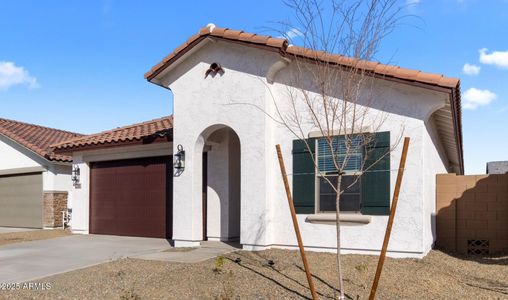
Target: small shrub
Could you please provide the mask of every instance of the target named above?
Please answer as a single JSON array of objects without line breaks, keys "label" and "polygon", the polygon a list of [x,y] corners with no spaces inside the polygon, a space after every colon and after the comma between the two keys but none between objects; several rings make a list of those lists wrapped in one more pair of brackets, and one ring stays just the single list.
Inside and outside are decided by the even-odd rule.
[{"label": "small shrub", "polygon": [[363,272],[367,270],[367,265],[365,264],[362,264],[355,266],[355,269],[360,272]]},{"label": "small shrub", "polygon": [[123,278],[125,274],[126,273],[122,270],[121,270],[117,272],[116,275],[118,277],[121,279],[123,279]]},{"label": "small shrub", "polygon": [[224,263],[225,265],[225,260],[224,256],[221,255],[216,258],[214,262],[214,272],[215,272],[219,273],[223,271]]},{"label": "small shrub", "polygon": [[121,300],[141,300],[141,296],[139,295],[131,289],[132,290],[122,290],[120,297]]}]

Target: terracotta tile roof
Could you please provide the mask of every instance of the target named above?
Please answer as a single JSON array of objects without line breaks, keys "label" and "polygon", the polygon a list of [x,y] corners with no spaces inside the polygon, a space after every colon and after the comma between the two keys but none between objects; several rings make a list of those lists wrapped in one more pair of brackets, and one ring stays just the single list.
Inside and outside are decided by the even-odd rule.
[{"label": "terracotta tile roof", "polygon": [[463,150],[461,116],[460,89],[460,80],[457,78],[446,77],[440,74],[429,73],[375,62],[358,60],[341,55],[312,50],[307,48],[289,45],[287,39],[264,36],[226,28],[220,28],[210,24],[194,35],[168,55],[160,62],[149,70],[144,76],[148,81],[152,81],[155,77],[183,55],[206,38],[220,39],[278,52],[283,56],[288,58],[295,57],[311,60],[325,61],[345,67],[353,67],[369,72],[368,74],[384,79],[393,80],[408,84],[417,85],[424,88],[430,88],[445,89],[450,95],[450,104],[452,108],[455,135],[462,173],[464,169],[463,164]]},{"label": "terracotta tile roof", "polygon": [[81,134],[55,129],[32,124],[11,120],[0,118],[0,133],[10,139],[37,154],[42,157],[51,161],[71,162],[72,158],[68,155],[56,154],[52,152],[50,145],[74,138],[82,136]]},{"label": "terracotta tile roof", "polygon": [[202,28],[199,33],[192,36],[184,43],[178,47],[171,53],[164,58],[160,63],[151,68],[151,70],[144,75],[146,79],[150,80],[170,65],[186,52],[207,37],[217,38],[247,44],[254,46],[259,46],[272,49],[273,50],[285,52],[285,50],[288,46],[288,42],[286,39],[278,38],[273,38],[270,36],[264,36],[237,30],[231,30],[227,28],[221,28],[212,26]]},{"label": "terracotta tile roof", "polygon": [[378,62],[359,60],[344,56],[335,54],[331,54],[319,51],[316,51],[296,46],[289,46],[286,50],[287,55],[291,57],[291,55],[303,58],[328,62],[347,67],[353,67],[385,77],[390,77],[412,82],[416,82],[426,84],[447,88],[456,88],[460,79],[447,77],[440,74],[427,73],[422,71],[404,68],[397,66],[382,64]]},{"label": "terracotta tile roof", "polygon": [[164,117],[131,125],[125,126],[102,132],[71,139],[58,143],[53,144],[52,146],[57,153],[70,152],[85,148],[87,149],[105,146],[125,145],[126,143],[143,141],[148,138],[166,137],[172,139],[173,117],[171,116]]},{"label": "terracotta tile roof", "polygon": [[248,33],[238,30],[233,30],[226,28],[221,28],[210,25],[201,29],[197,34],[192,36],[185,42],[168,55],[159,63],[153,67],[145,75],[146,79],[151,80],[180,57],[182,55],[196,45],[202,40],[208,37],[213,38],[227,40],[253,46],[259,46],[280,52],[284,56],[290,57],[295,56],[313,60],[318,60],[333,63],[344,66],[354,66],[363,70],[370,71],[374,74],[396,78],[403,80],[433,85],[448,88],[456,88],[460,79],[447,77],[440,74],[426,73],[421,71],[403,68],[397,66],[387,65],[376,62],[364,61],[355,59],[341,55],[327,53],[322,51],[317,51],[301,47],[289,45],[287,39],[279,38]]}]

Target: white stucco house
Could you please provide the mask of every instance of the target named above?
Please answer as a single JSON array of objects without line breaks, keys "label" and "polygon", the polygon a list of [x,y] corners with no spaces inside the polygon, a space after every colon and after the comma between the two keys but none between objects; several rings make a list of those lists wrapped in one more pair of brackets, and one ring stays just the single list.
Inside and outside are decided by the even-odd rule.
[{"label": "white stucco house", "polygon": [[[202,240],[238,240],[243,249],[256,250],[274,247],[297,248],[275,150],[276,143],[281,145],[289,174],[295,175],[290,179],[304,244],[307,249],[318,251],[335,251],[334,212],[327,201],[307,152],[295,137],[266,113],[274,110],[273,98],[285,98],[296,58],[310,63],[324,60],[339,68],[351,62],[338,55],[328,55],[289,45],[286,40],[221,28],[210,25],[202,29],[145,74],[147,81],[172,91],[174,97],[173,116],[124,127],[93,136],[55,145],[56,153],[71,155],[81,170],[81,188],[74,190],[73,230],[85,233],[113,233],[129,235],[163,236],[173,240],[175,246],[198,246]],[[373,79],[375,100],[370,107],[371,112],[382,111],[388,118],[374,133],[378,150],[389,149],[401,135],[411,137],[411,144],[388,254],[395,257],[423,257],[431,248],[434,242],[435,174],[448,172],[463,173],[463,161],[459,79],[370,62],[361,62],[363,68]],[[345,253],[378,254],[381,248],[396,176],[402,147],[397,147],[382,160],[378,172],[364,175],[350,204],[342,214],[342,246]],[[305,132],[318,148],[320,138],[310,126]],[[182,168],[175,171],[167,161],[178,161],[177,154]],[[158,232],[143,230],[139,226],[158,226]],[[123,214],[119,211],[126,196],[129,200]],[[114,182],[115,190],[103,185],[103,181]],[[145,223],[152,219],[158,221],[157,225]],[[130,191],[118,197],[124,188]]]},{"label": "white stucco house", "polygon": [[62,222],[62,211],[66,211],[68,203],[72,200],[71,162],[73,157],[66,155],[53,154],[49,145],[80,136],[80,134],[70,132],[17,121],[0,118],[0,226],[37,228],[61,226]]}]

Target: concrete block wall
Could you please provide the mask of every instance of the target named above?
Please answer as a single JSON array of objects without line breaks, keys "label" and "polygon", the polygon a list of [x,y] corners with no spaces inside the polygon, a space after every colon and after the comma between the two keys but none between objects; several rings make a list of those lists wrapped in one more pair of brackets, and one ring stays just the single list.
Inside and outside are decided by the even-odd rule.
[{"label": "concrete block wall", "polygon": [[508,174],[473,175],[459,176],[452,174],[438,174],[436,178],[436,246],[443,249],[464,254],[479,253],[486,249],[492,254],[508,250]]}]

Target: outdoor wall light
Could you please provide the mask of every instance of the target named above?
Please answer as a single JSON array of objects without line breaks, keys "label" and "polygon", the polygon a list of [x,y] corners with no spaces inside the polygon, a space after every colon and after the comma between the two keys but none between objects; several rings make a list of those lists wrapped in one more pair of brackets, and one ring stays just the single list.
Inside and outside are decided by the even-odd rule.
[{"label": "outdoor wall light", "polygon": [[177,152],[174,156],[174,164],[173,166],[175,170],[175,176],[180,176],[183,172],[185,168],[185,150],[184,150],[182,145],[180,143],[177,147]]},{"label": "outdoor wall light", "polygon": [[80,169],[78,165],[74,165],[72,171],[71,179],[74,187],[79,187],[80,185]]}]

